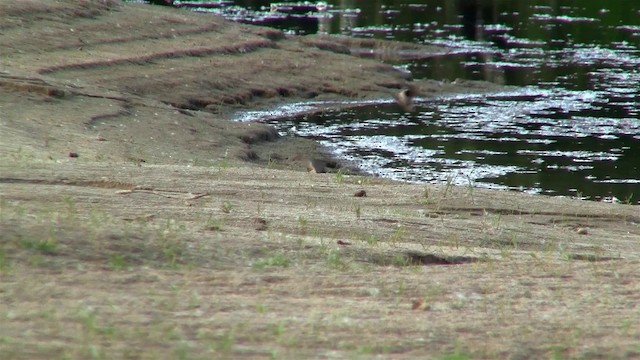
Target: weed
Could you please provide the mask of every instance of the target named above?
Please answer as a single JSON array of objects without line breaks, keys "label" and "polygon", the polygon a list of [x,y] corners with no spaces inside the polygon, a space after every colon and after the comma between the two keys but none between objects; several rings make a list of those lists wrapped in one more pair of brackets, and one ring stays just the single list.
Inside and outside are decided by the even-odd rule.
[{"label": "weed", "polygon": [[20,146],[15,152],[15,153],[10,154],[10,155],[16,163],[21,164],[22,164],[33,161],[36,157],[34,153],[28,153],[28,152],[24,150],[22,146]]},{"label": "weed", "polygon": [[217,161],[214,165],[218,171],[220,173],[221,173],[225,170],[231,168],[231,163],[229,159],[228,158],[229,154],[229,150],[227,149],[224,154],[223,158]]},{"label": "weed", "polygon": [[57,242],[54,238],[50,236],[45,240],[36,240],[28,238],[23,238],[20,240],[20,244],[27,249],[35,250],[43,254],[47,255],[56,254]]},{"label": "weed", "polygon": [[233,208],[234,207],[230,202],[226,201],[221,205],[221,211],[226,214],[229,214]]},{"label": "weed", "polygon": [[365,240],[367,244],[371,246],[375,246],[379,244],[380,242],[380,238],[376,235],[372,235],[374,234],[370,235],[365,239]]},{"label": "weed", "polygon": [[633,205],[633,201],[634,193],[631,193],[624,199],[623,203],[629,205]]},{"label": "weed", "polygon": [[219,352],[226,353],[230,353],[232,350],[235,342],[235,338],[232,331],[230,330],[223,333],[220,337],[213,345],[214,349]]},{"label": "weed", "polygon": [[118,271],[125,269],[127,266],[127,262],[123,255],[117,254],[115,254],[110,258],[109,263],[110,266],[113,270]]},{"label": "weed", "polygon": [[473,195],[474,195],[474,189],[475,189],[473,180],[470,175],[467,175],[467,179],[468,183],[467,188],[467,195],[471,198],[471,202],[474,203],[475,203]]},{"label": "weed", "polygon": [[72,197],[68,196],[64,198],[64,203],[66,204],[67,208],[67,217],[68,221],[73,219],[75,214],[77,213],[75,200]]},{"label": "weed", "polygon": [[299,231],[301,235],[305,235],[307,232],[308,224],[308,220],[302,215],[298,217],[298,219]]},{"label": "weed", "polygon": [[465,353],[457,352],[458,351],[455,352],[450,354],[446,354],[441,357],[440,359],[445,360],[466,360],[471,359],[470,355],[469,355]]},{"label": "weed", "polygon": [[189,345],[185,343],[181,343],[175,350],[176,359],[190,359],[189,354],[190,349]]},{"label": "weed", "polygon": [[396,291],[396,295],[400,296],[398,297],[402,297],[405,295],[406,289],[406,285],[404,280],[401,280],[399,286],[398,284],[398,288]]},{"label": "weed", "polygon": [[567,357],[567,353],[569,352],[569,348],[567,346],[563,345],[554,345],[550,347],[551,353],[552,351],[551,359],[566,359]]},{"label": "weed", "polygon": [[339,169],[336,173],[336,181],[338,184],[342,184],[344,182],[344,178],[345,174],[343,170],[341,169]]},{"label": "weed", "polygon": [[4,248],[5,247],[0,247],[0,273],[7,272],[10,267],[9,259],[7,259],[6,252]]},{"label": "weed", "polygon": [[106,357],[103,349],[96,345],[92,344],[88,346],[88,351],[91,359],[106,359]]},{"label": "weed", "polygon": [[175,268],[181,260],[184,253],[184,246],[177,238],[177,234],[186,230],[185,226],[182,224],[176,225],[174,220],[167,220],[164,228],[159,229],[157,238],[158,244],[165,260],[171,268]]},{"label": "weed", "polygon": [[513,233],[511,237],[511,246],[512,246],[514,250],[518,250],[518,241],[517,234],[515,233]]},{"label": "weed", "polygon": [[283,268],[290,267],[291,261],[284,253],[278,253],[268,258],[258,260],[254,265],[255,269],[262,269],[270,267],[285,267]]},{"label": "weed", "polygon": [[361,208],[360,204],[355,204],[353,208],[357,219],[360,220],[361,216]]},{"label": "weed", "polygon": [[446,198],[448,194],[452,191],[454,183],[455,177],[449,176],[448,175],[446,182],[445,190],[444,191],[442,197],[445,198]]},{"label": "weed", "polygon": [[401,242],[405,235],[405,230],[403,226],[399,224],[391,235],[389,239],[390,243],[394,246],[397,246],[399,242]]},{"label": "weed", "polygon": [[457,249],[461,246],[462,243],[460,237],[457,233],[453,233],[453,232],[447,235],[447,244],[449,244]]},{"label": "weed", "polygon": [[503,259],[506,259],[511,257],[513,250],[511,247],[507,246],[501,246],[499,250],[500,250],[500,254]]},{"label": "weed", "polygon": [[275,337],[279,339],[280,338],[282,337],[285,331],[285,327],[283,322],[281,321],[276,324],[273,325],[272,330],[273,333]]},{"label": "weed", "polygon": [[376,351],[376,347],[373,345],[362,345],[357,347],[356,352],[362,354],[372,354]]},{"label": "weed", "polygon": [[401,267],[405,267],[411,265],[411,261],[408,257],[401,254],[395,254],[391,259],[391,264],[395,266]]},{"label": "weed", "polygon": [[268,169],[272,169],[276,163],[276,162],[272,157],[270,154],[267,161],[267,167]]},{"label": "weed", "polygon": [[333,249],[328,251],[326,258],[326,262],[329,267],[335,269],[345,269],[347,265],[341,254],[339,250]]},{"label": "weed", "polygon": [[624,334],[629,334],[630,330],[632,326],[632,321],[628,319],[624,319],[626,320],[623,320],[620,326],[620,327]]},{"label": "weed", "polygon": [[224,220],[220,219],[214,219],[212,214],[210,214],[206,222],[205,228],[206,230],[215,231],[222,231],[224,226]]},{"label": "weed", "polygon": [[492,226],[493,229],[498,230],[500,229],[501,225],[502,216],[501,214],[497,214],[497,215],[493,217],[491,222]]},{"label": "weed", "polygon": [[256,311],[260,314],[265,314],[267,311],[267,306],[264,304],[257,304],[256,307]]}]

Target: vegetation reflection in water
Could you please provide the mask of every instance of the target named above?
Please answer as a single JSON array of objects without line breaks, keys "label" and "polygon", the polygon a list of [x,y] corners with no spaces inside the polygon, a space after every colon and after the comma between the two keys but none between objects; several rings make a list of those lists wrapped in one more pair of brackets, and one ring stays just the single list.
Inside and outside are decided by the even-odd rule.
[{"label": "vegetation reflection in water", "polygon": [[[435,99],[420,103],[415,114],[402,113],[391,105],[376,105],[308,118],[298,117],[289,122],[275,122],[285,130],[294,126],[296,134],[318,138],[343,156],[358,160],[364,168],[384,176],[414,181],[443,181],[510,188],[556,195],[583,196],[587,198],[639,202],[640,195],[640,138],[640,2],[629,0],[606,2],[587,0],[542,1],[472,0],[385,1],[354,0],[317,2],[236,1],[201,1],[196,10],[216,13],[238,21],[272,26],[296,34],[328,33],[445,45],[453,49],[442,56],[409,60],[395,65],[407,70],[417,79],[424,78],[452,81],[458,78],[489,81],[501,84],[523,86],[524,90],[486,97]],[[183,1],[182,5],[199,3]]]}]

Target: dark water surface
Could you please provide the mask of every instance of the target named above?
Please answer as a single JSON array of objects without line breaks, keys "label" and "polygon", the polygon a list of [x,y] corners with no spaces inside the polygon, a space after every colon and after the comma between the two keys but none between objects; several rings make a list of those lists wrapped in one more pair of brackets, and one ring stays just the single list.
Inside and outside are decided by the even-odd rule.
[{"label": "dark water surface", "polygon": [[295,34],[328,33],[449,46],[453,50],[439,56],[395,65],[410,72],[415,79],[430,78],[445,81],[460,79],[484,80],[502,84],[519,86],[518,90],[484,96],[463,96],[421,100],[414,113],[404,113],[387,100],[362,107],[314,116],[290,116],[273,122],[282,130],[319,140],[342,156],[356,161],[367,171],[387,177],[419,182],[442,182],[511,189],[554,195],[580,196],[586,199],[638,203],[640,199],[640,1],[626,0],[605,2],[584,0],[544,1],[495,1],[470,0],[448,1],[373,1],[365,0],[310,2],[230,1],[174,1],[175,5],[218,14],[237,21],[273,26]]}]

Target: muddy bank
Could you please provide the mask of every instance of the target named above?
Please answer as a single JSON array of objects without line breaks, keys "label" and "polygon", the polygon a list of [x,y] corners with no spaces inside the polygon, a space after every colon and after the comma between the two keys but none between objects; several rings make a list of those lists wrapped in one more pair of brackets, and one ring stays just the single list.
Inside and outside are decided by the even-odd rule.
[{"label": "muddy bank", "polygon": [[[302,100],[351,100],[388,99],[411,79],[378,59],[352,56],[350,49],[377,48],[376,42],[287,37],[274,30],[230,23],[218,18],[165,8],[108,1],[66,1],[0,2],[0,49],[0,92],[0,358],[23,359],[74,358],[342,358],[373,357],[416,358],[458,356],[486,358],[595,357],[632,357],[638,355],[636,317],[640,280],[640,221],[637,207],[460,187],[411,185],[363,176],[306,173],[304,164],[321,150],[311,141],[278,137],[268,125],[228,121],[235,112]],[[419,84],[427,96],[448,92],[489,91],[495,86],[481,83],[443,84],[424,80]],[[383,48],[398,47],[394,54],[424,54],[444,50],[384,44]]]},{"label": "muddy bank", "polygon": [[[365,59],[350,54],[366,49],[384,59],[410,51],[411,56],[428,56],[446,49],[342,38],[308,37],[288,37],[276,30],[227,22],[221,18],[154,6],[125,4],[115,1],[77,4],[71,1],[38,3],[22,2],[0,4],[3,23],[0,47],[11,50],[3,55],[0,81],[9,127],[5,133],[12,137],[12,148],[24,145],[54,158],[68,150],[76,150],[86,158],[118,161],[135,159],[151,163],[183,163],[204,164],[225,157],[300,169],[307,157],[318,156],[315,144],[298,139],[277,140],[269,130],[258,124],[237,124],[226,121],[231,113],[249,109],[261,109],[271,105],[297,101],[388,99],[410,80],[406,74],[376,59]],[[425,81],[420,84],[426,96],[448,92],[486,91],[496,87],[485,83],[446,84]],[[66,126],[60,136],[100,137],[109,140],[105,144],[68,139],[57,141],[59,132],[51,126]],[[21,144],[21,118],[35,119],[28,135],[40,140],[35,143],[28,138]],[[266,142],[269,146],[254,146]]]}]

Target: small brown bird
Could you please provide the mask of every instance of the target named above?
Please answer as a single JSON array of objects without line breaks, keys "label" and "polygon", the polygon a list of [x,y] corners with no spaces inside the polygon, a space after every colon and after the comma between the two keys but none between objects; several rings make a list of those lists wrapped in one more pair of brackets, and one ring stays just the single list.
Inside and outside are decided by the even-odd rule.
[{"label": "small brown bird", "polygon": [[418,90],[414,85],[409,85],[398,93],[394,97],[397,104],[401,107],[403,111],[408,112],[412,112],[414,109],[413,100],[418,94]]}]

